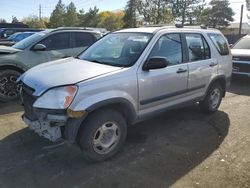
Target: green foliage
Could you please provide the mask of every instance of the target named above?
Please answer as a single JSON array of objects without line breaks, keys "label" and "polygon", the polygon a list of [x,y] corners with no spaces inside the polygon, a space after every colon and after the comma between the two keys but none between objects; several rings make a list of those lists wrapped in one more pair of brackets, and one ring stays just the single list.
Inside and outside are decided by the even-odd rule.
[{"label": "green foliage", "polygon": [[205,5],[205,0],[170,0],[170,2],[172,10],[172,15],[176,18],[183,24],[186,22],[190,22],[188,23],[192,25],[194,20],[198,20],[201,13]]},{"label": "green foliage", "polygon": [[152,24],[161,24],[168,23],[172,21],[172,18],[171,13],[169,7],[169,0],[140,0],[139,3],[139,10],[138,8],[139,13],[143,15],[145,23],[146,22]]},{"label": "green foliage", "polygon": [[227,0],[212,0],[209,4],[211,7],[204,9],[201,15],[201,19],[200,17],[201,22],[202,22],[210,27],[217,28],[223,28],[229,26],[230,21],[234,21],[233,16],[235,14],[232,9],[232,8],[229,7],[229,1]]},{"label": "green foliage", "polygon": [[76,8],[73,2],[71,2],[66,8],[66,12],[64,16],[64,25],[67,26],[77,26],[78,24],[78,17],[77,13]]},{"label": "green foliage", "polygon": [[96,7],[92,8],[94,9],[90,8],[89,11],[86,13],[85,14],[83,10],[81,14],[80,12],[80,17],[79,26],[86,27],[97,27],[100,21],[100,17],[98,13],[99,11],[100,10]]},{"label": "green foliage", "polygon": [[136,27],[137,25],[137,16],[136,14],[139,7],[139,0],[128,0],[127,4],[125,8],[125,14],[123,18],[124,23],[124,27],[126,28],[131,27]]},{"label": "green foliage", "polygon": [[62,0],[59,0],[56,6],[51,15],[50,20],[50,27],[54,28],[59,27],[65,26],[64,19],[65,21],[64,17],[66,12],[65,6],[62,2]]}]

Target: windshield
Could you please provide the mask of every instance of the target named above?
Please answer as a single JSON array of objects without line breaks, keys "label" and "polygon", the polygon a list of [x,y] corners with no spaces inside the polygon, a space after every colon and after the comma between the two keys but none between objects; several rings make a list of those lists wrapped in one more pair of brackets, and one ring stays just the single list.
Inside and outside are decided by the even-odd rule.
[{"label": "windshield", "polygon": [[12,40],[16,38],[16,36],[20,34],[21,33],[17,33],[13,34],[6,39]]},{"label": "windshield", "polygon": [[250,38],[244,38],[240,39],[234,46],[233,49],[250,49]]},{"label": "windshield", "polygon": [[38,32],[40,33],[36,33],[28,37],[23,40],[22,40],[11,47],[18,49],[23,50],[34,43],[35,42],[42,38],[46,33],[42,32]]},{"label": "windshield", "polygon": [[80,59],[94,62],[98,63],[111,65],[114,66],[125,67],[132,66],[137,60],[138,59],[148,43],[152,36],[152,34],[146,33],[113,33],[106,36],[95,43],[79,56]]}]

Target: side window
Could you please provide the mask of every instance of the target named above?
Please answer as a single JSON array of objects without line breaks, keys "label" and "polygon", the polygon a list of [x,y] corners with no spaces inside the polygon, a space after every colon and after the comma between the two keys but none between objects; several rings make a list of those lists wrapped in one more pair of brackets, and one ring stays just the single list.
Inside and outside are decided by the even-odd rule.
[{"label": "side window", "polygon": [[218,51],[221,55],[227,55],[229,54],[229,50],[226,40],[224,39],[225,38],[220,35],[222,34],[211,33],[209,34],[208,35],[212,41]]},{"label": "side window", "polygon": [[59,34],[54,34],[48,37],[39,43],[45,45],[47,48],[47,50],[57,50],[70,48],[70,37],[69,33],[57,33]]},{"label": "side window", "polygon": [[73,43],[75,48],[80,47],[87,47],[94,43],[96,41],[95,37],[92,34],[88,33],[80,32],[77,32],[73,33]]},{"label": "side window", "polygon": [[162,57],[166,59],[169,63],[170,65],[174,65],[182,63],[182,45],[181,41],[180,34],[165,34],[167,35],[163,35],[157,42],[153,48],[150,55],[149,54],[149,58],[156,57]]},{"label": "side window", "polygon": [[210,53],[210,49],[206,41],[202,35],[198,34],[185,34],[185,36],[187,44],[189,56],[189,62],[196,61],[204,60],[206,59],[210,59],[211,57]]}]

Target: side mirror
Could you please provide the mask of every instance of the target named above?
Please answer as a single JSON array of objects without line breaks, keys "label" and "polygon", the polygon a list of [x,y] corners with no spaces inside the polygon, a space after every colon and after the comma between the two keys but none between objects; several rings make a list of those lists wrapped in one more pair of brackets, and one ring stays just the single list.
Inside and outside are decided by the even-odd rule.
[{"label": "side mirror", "polygon": [[42,44],[37,44],[31,49],[34,51],[45,51],[46,50],[46,46]]},{"label": "side mirror", "polygon": [[229,47],[232,48],[233,46],[233,44],[229,44]]},{"label": "side mirror", "polygon": [[150,58],[143,66],[143,70],[146,71],[148,71],[154,69],[159,69],[164,68],[168,66],[168,62],[165,58],[157,57],[152,57],[154,58]]}]

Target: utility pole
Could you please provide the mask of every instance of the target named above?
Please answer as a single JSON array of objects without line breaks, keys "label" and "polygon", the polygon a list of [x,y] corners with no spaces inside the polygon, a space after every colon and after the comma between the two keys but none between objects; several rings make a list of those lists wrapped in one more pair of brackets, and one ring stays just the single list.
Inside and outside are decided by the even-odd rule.
[{"label": "utility pole", "polygon": [[243,15],[243,11],[244,5],[241,5],[241,15],[240,20],[239,33],[239,39],[241,37],[242,23]]},{"label": "utility pole", "polygon": [[39,4],[39,18],[41,22],[41,4]]}]

